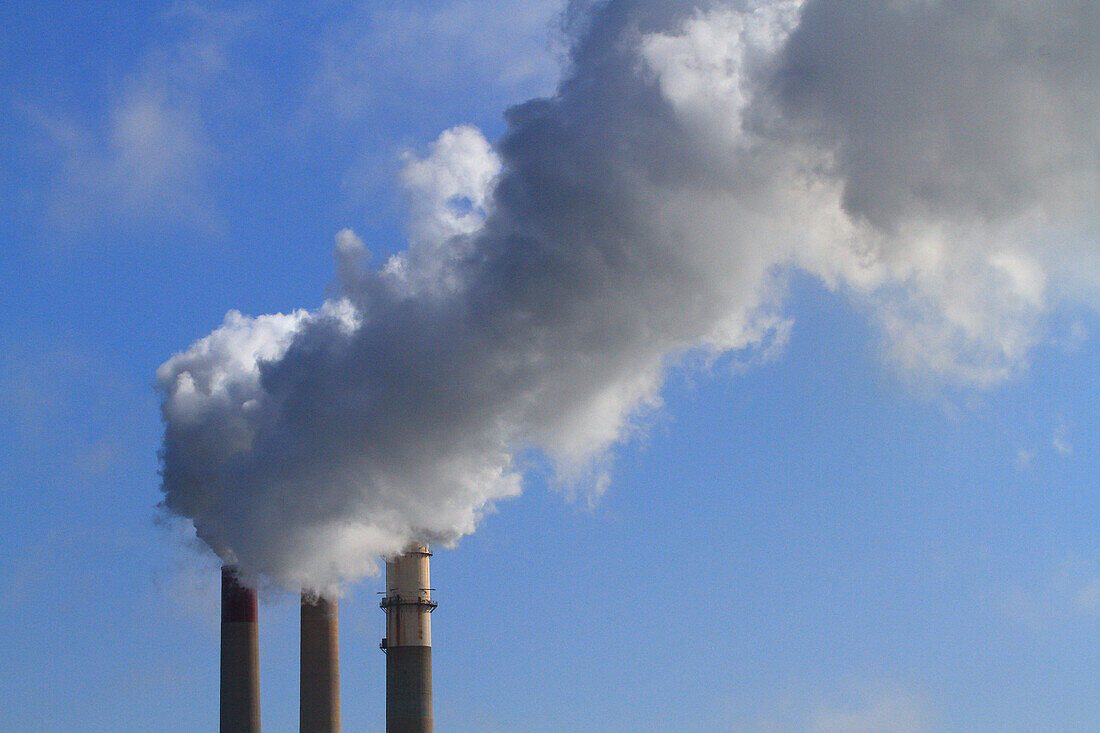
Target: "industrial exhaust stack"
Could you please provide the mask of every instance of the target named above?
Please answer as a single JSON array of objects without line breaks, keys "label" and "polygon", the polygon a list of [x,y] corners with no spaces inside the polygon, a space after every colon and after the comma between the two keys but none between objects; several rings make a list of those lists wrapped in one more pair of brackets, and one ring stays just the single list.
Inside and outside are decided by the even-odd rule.
[{"label": "industrial exhaust stack", "polygon": [[416,545],[402,555],[386,563],[386,595],[380,604],[386,614],[386,636],[380,645],[386,653],[386,733],[433,733],[431,646],[431,631],[430,614],[437,604],[432,601],[429,577],[429,558],[431,554],[426,545]]},{"label": "industrial exhaust stack", "polygon": [[300,733],[339,733],[341,728],[340,713],[339,651],[338,632],[338,609],[336,600],[303,593],[301,601],[300,713]]},{"label": "industrial exhaust stack", "polygon": [[225,565],[222,569],[222,604],[220,694],[220,733],[260,733],[259,667],[258,660],[258,616],[256,590],[243,586],[236,567]]}]

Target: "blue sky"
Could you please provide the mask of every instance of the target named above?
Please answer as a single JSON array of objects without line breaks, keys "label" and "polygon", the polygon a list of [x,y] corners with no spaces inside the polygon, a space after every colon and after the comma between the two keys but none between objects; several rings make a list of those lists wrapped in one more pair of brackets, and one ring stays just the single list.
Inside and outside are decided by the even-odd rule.
[{"label": "blue sky", "polygon": [[[498,502],[476,530],[433,559],[436,717],[440,731],[1032,731],[1100,728],[1094,660],[1100,656],[1100,558],[1094,488],[1100,475],[1096,331],[1095,292],[1076,282],[1043,306],[1031,341],[1004,378],[976,384],[909,370],[861,288],[791,268],[782,273],[782,317],[794,323],[782,349],[753,348],[671,363],[659,399],[611,444],[611,483],[600,497],[572,496],[537,450],[526,457],[523,496]],[[505,133],[504,108],[555,89],[563,57],[558,3],[456,2],[438,3],[325,3],[294,6],[11,2],[0,8],[2,290],[0,332],[0,593],[2,730],[212,730],[217,713],[217,560],[182,523],[160,515],[158,365],[219,326],[230,308],[252,315],[319,307],[333,292],[333,237],[353,228],[379,265],[406,246],[410,202],[398,183],[409,152],[423,160],[440,132],[455,125],[477,125],[490,141]],[[384,698],[378,577],[348,585],[341,606],[344,723],[347,730],[382,731]],[[294,730],[297,718],[297,600],[289,593],[267,588],[261,609],[262,707],[267,730]]]}]

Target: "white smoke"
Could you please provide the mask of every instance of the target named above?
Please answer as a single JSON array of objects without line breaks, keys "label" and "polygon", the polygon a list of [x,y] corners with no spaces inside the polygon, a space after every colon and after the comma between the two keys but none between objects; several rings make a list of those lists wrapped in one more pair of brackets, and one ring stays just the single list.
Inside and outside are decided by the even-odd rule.
[{"label": "white smoke", "polygon": [[412,541],[451,542],[474,529],[493,503],[521,490],[520,453],[533,448],[550,457],[564,475],[600,491],[607,483],[600,459],[640,412],[658,404],[664,372],[686,356],[780,343],[789,330],[775,276],[798,267],[865,304],[882,329],[890,357],[906,373],[980,386],[998,383],[1022,367],[1051,307],[1066,292],[1094,294],[1096,283],[1071,258],[1097,262],[1094,208],[1100,147],[1100,54],[1092,40],[1100,15],[1093,2],[1061,0],[1037,8],[1012,0],[779,0],[738,4],[614,1],[592,7],[557,94],[509,109],[507,134],[493,146],[469,126],[443,132],[425,159],[409,158],[402,179],[410,194],[410,247],[377,269],[368,269],[364,243],[345,229],[336,244],[339,295],[316,311],[248,318],[231,311],[224,326],[163,365],[157,375],[164,393],[164,488],[166,509],[192,520],[199,535],[222,557],[289,587],[332,588],[372,570],[377,555],[397,553]]}]

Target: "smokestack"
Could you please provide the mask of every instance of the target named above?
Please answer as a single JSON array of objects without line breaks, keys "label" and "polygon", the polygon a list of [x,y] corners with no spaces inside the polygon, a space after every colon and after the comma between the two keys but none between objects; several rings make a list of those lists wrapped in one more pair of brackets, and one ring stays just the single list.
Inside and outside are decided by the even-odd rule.
[{"label": "smokestack", "polygon": [[386,653],[386,733],[433,733],[430,612],[438,605],[431,600],[429,576],[429,558],[431,554],[426,545],[416,545],[402,555],[386,563],[386,595],[380,604],[386,613],[387,636],[382,641],[381,647]]},{"label": "smokestack", "polygon": [[260,733],[259,671],[258,658],[258,614],[256,591],[242,584],[236,567],[225,565],[222,569],[221,677],[220,682],[220,733]]},{"label": "smokestack", "polygon": [[300,717],[300,733],[339,733],[341,728],[340,715],[339,651],[338,632],[338,609],[336,600],[303,593],[301,603]]}]

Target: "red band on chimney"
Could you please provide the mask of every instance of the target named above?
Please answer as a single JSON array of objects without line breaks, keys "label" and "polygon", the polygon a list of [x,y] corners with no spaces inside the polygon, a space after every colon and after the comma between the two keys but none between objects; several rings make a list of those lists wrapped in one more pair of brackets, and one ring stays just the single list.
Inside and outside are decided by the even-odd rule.
[{"label": "red band on chimney", "polygon": [[222,623],[243,622],[256,623],[258,619],[257,597],[255,590],[241,584],[238,573],[235,568],[223,565],[222,572]]}]

